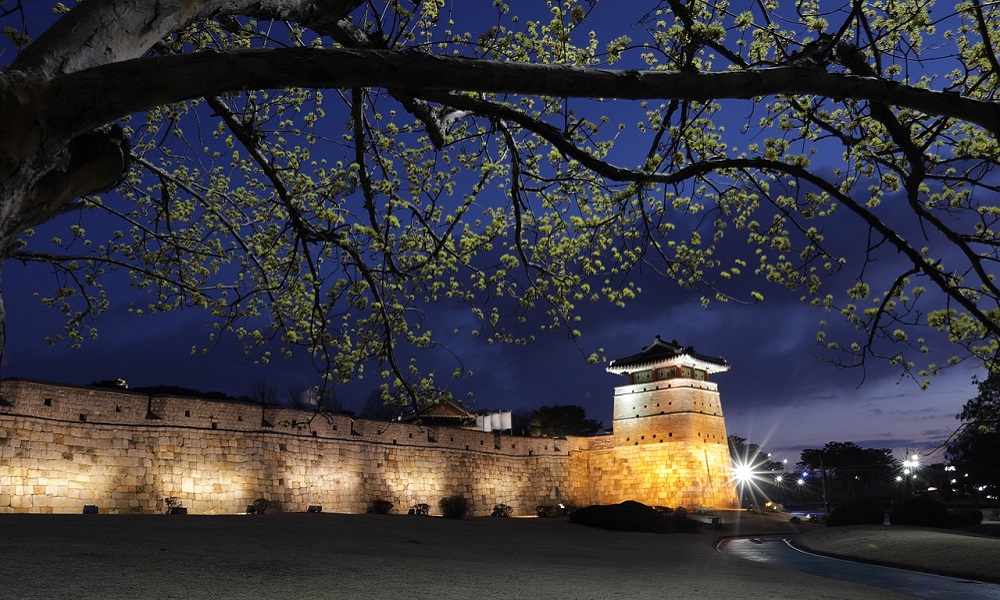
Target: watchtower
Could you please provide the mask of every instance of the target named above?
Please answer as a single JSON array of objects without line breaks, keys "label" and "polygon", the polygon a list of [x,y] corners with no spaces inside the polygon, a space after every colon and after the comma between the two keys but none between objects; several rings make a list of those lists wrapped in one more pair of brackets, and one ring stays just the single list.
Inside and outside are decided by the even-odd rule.
[{"label": "watchtower", "polygon": [[610,361],[607,372],[627,377],[628,382],[614,390],[613,435],[615,452],[620,464],[626,464],[639,489],[631,485],[621,490],[622,500],[635,499],[645,503],[669,506],[735,508],[739,505],[730,475],[732,466],[718,386],[709,378],[730,368],[724,359],[699,354],[691,347],[683,347],[675,341],[666,342],[658,336],[637,354]]}]

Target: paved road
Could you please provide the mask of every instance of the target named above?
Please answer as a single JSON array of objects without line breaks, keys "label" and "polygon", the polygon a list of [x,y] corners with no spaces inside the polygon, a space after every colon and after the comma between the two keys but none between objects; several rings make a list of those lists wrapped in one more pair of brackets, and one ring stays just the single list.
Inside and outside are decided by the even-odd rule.
[{"label": "paved road", "polygon": [[819,556],[798,550],[790,546],[785,539],[779,536],[733,539],[726,541],[720,548],[720,552],[748,560],[782,566],[811,574],[854,583],[860,583],[886,589],[920,598],[936,600],[1000,600],[1000,585],[953,578]]}]

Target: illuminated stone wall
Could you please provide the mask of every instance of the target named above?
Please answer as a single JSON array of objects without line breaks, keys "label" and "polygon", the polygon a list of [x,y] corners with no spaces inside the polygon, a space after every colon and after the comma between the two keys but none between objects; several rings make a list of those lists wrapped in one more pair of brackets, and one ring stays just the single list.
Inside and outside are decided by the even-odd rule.
[{"label": "illuminated stone wall", "polygon": [[[563,502],[579,505],[637,500],[648,504],[728,507],[736,502],[725,472],[715,472],[728,452],[721,416],[708,415],[667,423],[656,417],[626,433],[627,445],[620,444],[616,420],[616,436],[558,439],[513,437],[468,430],[357,420],[342,416],[313,418],[309,411],[260,407],[256,404],[143,394],[125,391],[52,385],[20,380],[2,382],[0,412],[0,512],[80,512],[85,504],[97,505],[102,512],[164,512],[165,498],[174,497],[192,513],[240,513],[257,498],[268,499],[285,511],[303,511],[310,505],[321,505],[326,512],[363,513],[369,501],[379,498],[391,501],[397,513],[424,502],[436,513],[438,499],[453,494],[464,494],[476,515],[487,515],[498,502],[512,506],[516,514],[532,514],[538,505]],[[684,442],[650,443],[664,430],[684,433]],[[636,446],[631,435],[648,436]]]},{"label": "illuminated stone wall", "polygon": [[[192,513],[242,513],[257,497],[276,502],[283,511],[304,511],[310,505],[321,505],[325,511],[363,513],[369,501],[380,497],[394,503],[396,512],[425,502],[436,512],[439,498],[460,493],[470,500],[474,514],[488,514],[497,503],[509,504],[519,514],[532,514],[538,505],[569,501],[569,455],[586,447],[587,439],[561,440],[522,438],[458,429],[355,420],[342,416],[310,419],[311,411],[268,408],[263,415],[260,405],[141,394],[7,380],[0,391],[7,405],[0,407],[0,512],[80,512],[84,504],[96,504],[102,512],[164,512],[164,498],[175,497]],[[274,427],[261,427],[262,415]]]}]

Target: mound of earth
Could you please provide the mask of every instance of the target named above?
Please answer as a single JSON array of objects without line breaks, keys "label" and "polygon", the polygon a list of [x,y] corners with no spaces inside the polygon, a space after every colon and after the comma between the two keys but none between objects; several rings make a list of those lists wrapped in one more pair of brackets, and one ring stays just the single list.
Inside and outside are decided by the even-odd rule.
[{"label": "mound of earth", "polygon": [[609,505],[595,505],[578,509],[570,514],[570,522],[609,530],[624,531],[635,531],[657,533],[668,533],[676,531],[698,531],[697,523],[680,514],[665,514],[651,507],[635,501],[626,501],[619,504]]}]

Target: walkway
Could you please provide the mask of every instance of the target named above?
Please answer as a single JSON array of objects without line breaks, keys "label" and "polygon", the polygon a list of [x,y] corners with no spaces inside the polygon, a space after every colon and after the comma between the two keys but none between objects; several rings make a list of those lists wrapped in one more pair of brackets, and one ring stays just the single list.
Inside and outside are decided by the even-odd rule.
[{"label": "walkway", "polygon": [[939,600],[1000,600],[1000,585],[953,578],[830,558],[812,554],[791,547],[784,536],[757,537],[725,540],[719,550],[725,554],[756,562],[780,566],[823,577],[878,587],[920,598]]}]

